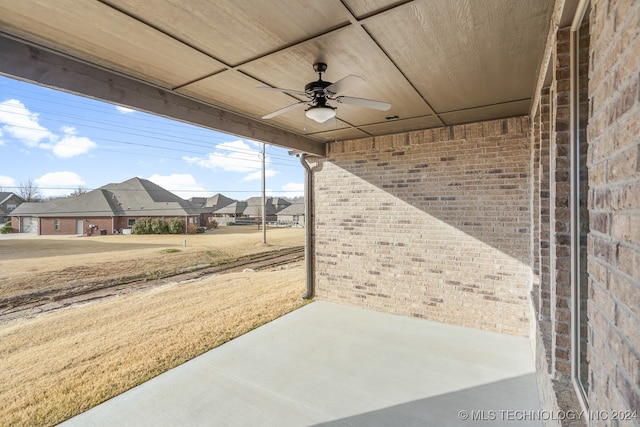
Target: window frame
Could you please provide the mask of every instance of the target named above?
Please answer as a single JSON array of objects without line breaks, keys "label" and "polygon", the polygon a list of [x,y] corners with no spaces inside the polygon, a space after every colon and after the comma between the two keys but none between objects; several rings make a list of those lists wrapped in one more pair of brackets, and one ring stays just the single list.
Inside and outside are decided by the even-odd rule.
[{"label": "window frame", "polygon": [[570,41],[570,167],[570,176],[571,240],[571,359],[571,380],[579,401],[584,410],[588,412],[588,395],[581,380],[581,354],[582,350],[580,330],[581,326],[581,298],[580,279],[581,259],[580,255],[581,245],[580,238],[581,232],[580,209],[580,172],[581,168],[580,151],[580,75],[579,66],[580,62],[579,51],[580,28],[590,5],[590,0],[580,0],[571,26]]}]

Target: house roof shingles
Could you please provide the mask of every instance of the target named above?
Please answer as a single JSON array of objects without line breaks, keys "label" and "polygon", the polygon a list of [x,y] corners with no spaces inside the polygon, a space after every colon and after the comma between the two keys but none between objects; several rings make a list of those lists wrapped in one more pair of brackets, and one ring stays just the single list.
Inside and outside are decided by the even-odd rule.
[{"label": "house roof shingles", "polygon": [[247,207],[247,202],[241,201],[236,201],[215,211],[216,214],[243,214]]},{"label": "house roof shingles", "polygon": [[198,209],[190,202],[181,198],[150,181],[136,177],[118,184],[109,184],[74,198],[64,199],[59,199],[53,202],[22,204],[12,212],[13,216],[32,216],[49,217],[80,216],[87,217],[110,216],[181,216],[198,214]]},{"label": "house roof shingles", "polygon": [[278,215],[304,215],[305,213],[305,205],[304,200],[298,200],[285,208],[278,212]]}]

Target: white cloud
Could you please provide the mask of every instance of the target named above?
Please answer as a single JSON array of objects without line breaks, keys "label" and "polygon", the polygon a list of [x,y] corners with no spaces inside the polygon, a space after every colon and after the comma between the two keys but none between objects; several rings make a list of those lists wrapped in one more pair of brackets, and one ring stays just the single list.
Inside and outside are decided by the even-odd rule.
[{"label": "white cloud", "polygon": [[17,188],[15,179],[7,176],[4,176],[0,175],[0,189],[4,188],[6,192],[7,191],[8,191],[16,193],[17,191],[16,186]]},{"label": "white cloud", "polygon": [[194,197],[207,197],[211,195],[199,184],[198,184],[193,176],[189,174],[173,174],[164,176],[158,174],[154,174],[147,179],[182,198],[187,199]]},{"label": "white cloud", "polygon": [[[262,172],[263,171],[259,170],[248,175],[243,178],[244,181],[261,180],[262,178]],[[265,177],[267,178],[275,176],[278,172],[274,170],[269,169],[265,169]]]},{"label": "white cloud", "polygon": [[261,152],[262,150],[263,143],[261,142],[250,140],[244,140],[253,146],[256,147],[257,150]]},{"label": "white cloud", "polygon": [[67,158],[86,153],[92,149],[97,147],[97,144],[88,138],[84,137],[76,136],[76,130],[72,127],[65,127],[62,129],[63,134],[60,140],[53,145],[52,150],[55,156],[59,158]]},{"label": "white cloud", "polygon": [[37,113],[30,112],[19,100],[12,99],[6,101],[0,102],[0,121],[3,125],[2,129],[11,136],[19,140],[29,147],[37,147],[43,140],[48,141],[54,138],[54,134],[50,131],[38,123],[39,117]]},{"label": "white cloud", "polygon": [[[231,142],[227,142],[216,145],[216,149],[213,153],[208,153],[205,158],[195,157],[183,157],[183,160],[201,167],[214,170],[221,170],[226,172],[251,173],[262,168],[261,145],[259,149],[254,149],[248,144],[241,140]],[[271,161],[267,155],[265,163],[267,164]]]},{"label": "white cloud", "polygon": [[69,194],[79,187],[83,187],[87,184],[78,174],[68,171],[61,171],[48,173],[32,181],[40,188],[40,192],[43,196],[48,197],[64,196]]},{"label": "white cloud", "polygon": [[[17,139],[28,147],[35,147],[46,150],[51,150],[57,158],[68,158],[83,154],[97,147],[96,143],[86,137],[77,136],[75,128],[66,126],[61,128],[61,134],[56,134],[38,123],[39,115],[28,110],[24,104],[18,100],[12,99],[0,103],[0,123],[4,132],[8,135]],[[0,139],[0,145],[3,145],[2,139]],[[4,135],[0,134],[0,138]]]},{"label": "white cloud", "polygon": [[288,183],[282,186],[282,190],[286,192],[285,195],[289,197],[293,197],[304,196],[304,183],[295,183],[291,182],[293,183]]},{"label": "white cloud", "polygon": [[123,114],[131,114],[135,112],[136,110],[129,108],[117,105],[115,107],[117,111]]}]

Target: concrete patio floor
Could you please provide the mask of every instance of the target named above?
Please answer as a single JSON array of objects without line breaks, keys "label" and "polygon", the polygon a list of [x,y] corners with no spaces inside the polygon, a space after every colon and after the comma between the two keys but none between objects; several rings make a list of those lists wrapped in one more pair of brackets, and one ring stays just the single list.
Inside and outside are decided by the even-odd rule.
[{"label": "concrete patio floor", "polygon": [[504,335],[322,302],[314,302],[188,362],[65,422],[62,426],[307,426],[314,425],[337,426],[439,426],[493,425],[541,426],[541,422],[529,419],[540,409],[529,339]]}]

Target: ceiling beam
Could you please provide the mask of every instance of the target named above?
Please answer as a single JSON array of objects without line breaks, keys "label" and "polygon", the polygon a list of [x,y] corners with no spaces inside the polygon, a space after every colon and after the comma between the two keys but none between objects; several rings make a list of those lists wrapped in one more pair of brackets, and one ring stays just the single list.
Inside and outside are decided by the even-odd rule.
[{"label": "ceiling beam", "polygon": [[0,34],[0,74],[59,90],[76,94],[128,107],[210,129],[311,154],[325,156],[325,143],[278,128],[253,119],[200,102],[139,80],[133,79],[111,71]]}]

